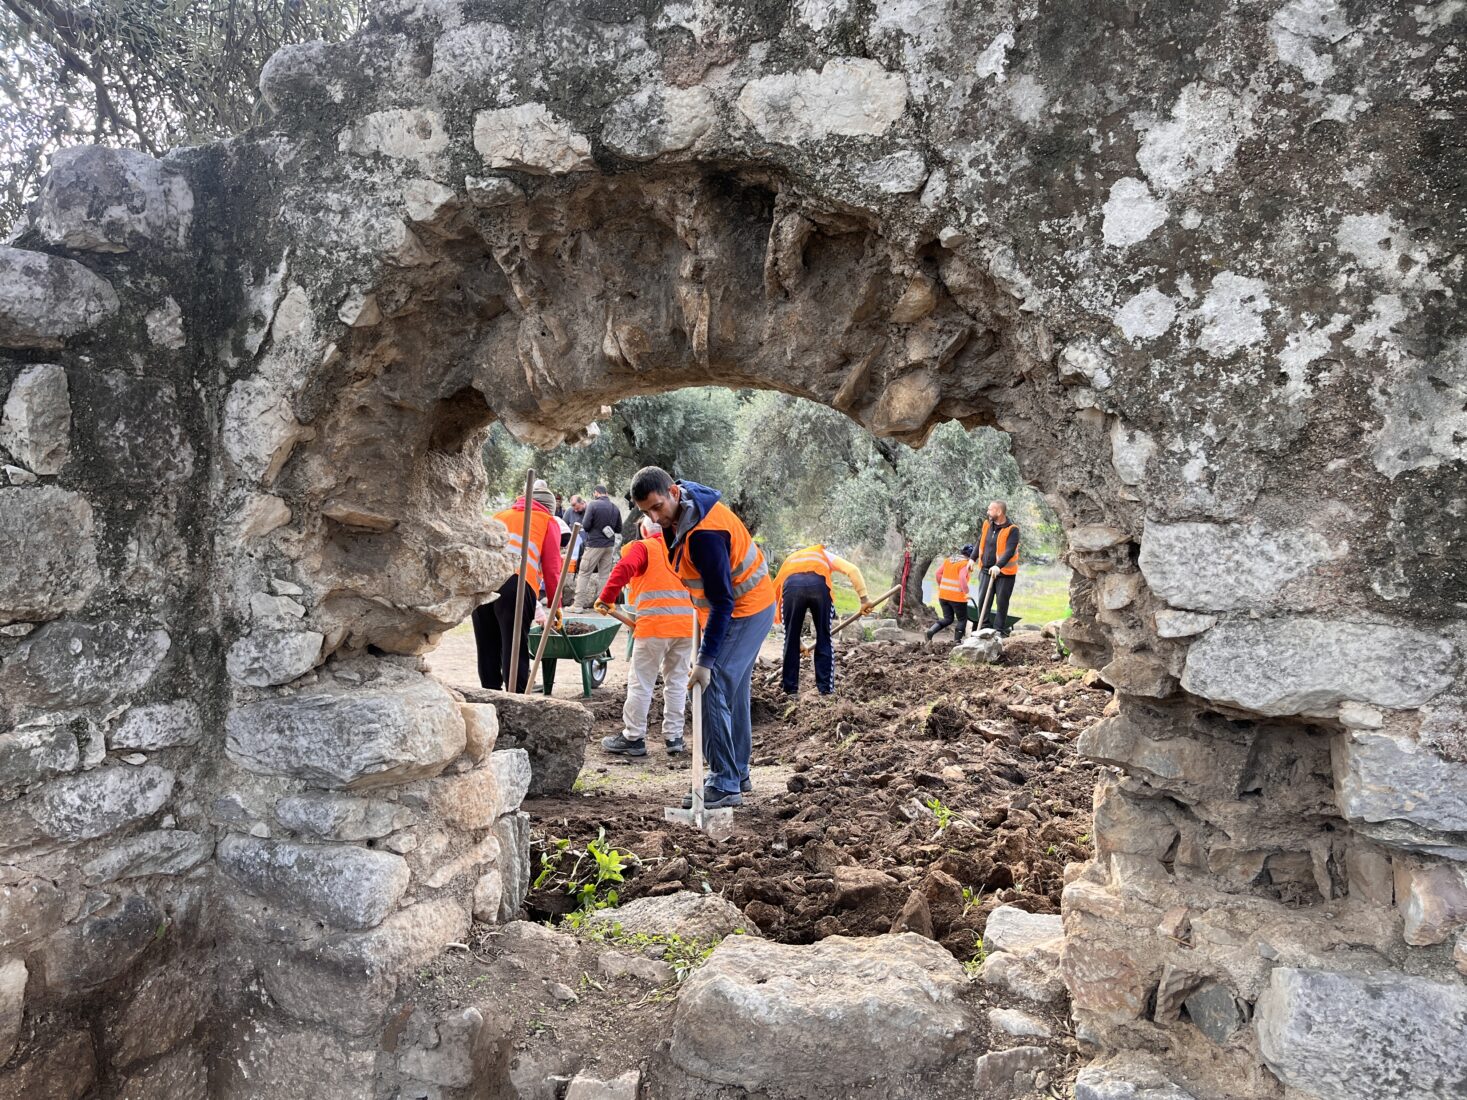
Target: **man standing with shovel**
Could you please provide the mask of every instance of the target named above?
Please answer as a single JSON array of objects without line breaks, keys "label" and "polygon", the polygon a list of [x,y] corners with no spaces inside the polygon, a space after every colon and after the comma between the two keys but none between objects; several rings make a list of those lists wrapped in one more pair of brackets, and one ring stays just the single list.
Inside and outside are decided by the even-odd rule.
[{"label": "man standing with shovel", "polygon": [[719,491],[690,481],[675,481],[660,467],[647,467],[636,473],[631,489],[634,505],[658,523],[668,541],[671,565],[689,592],[704,628],[689,686],[703,688],[703,727],[710,773],[703,795],[705,809],[742,805],[741,791],[749,789],[749,769],[752,752],[751,677],[759,649],[773,625],[775,596],[765,557],[745,526],[721,500]]},{"label": "man standing with shovel", "polygon": [[[993,500],[987,508],[987,517],[982,526],[976,555],[984,576],[983,592],[979,601],[980,615],[985,620],[979,622],[978,629],[993,628],[1003,636],[1009,635],[1007,616],[1010,599],[1014,588],[1019,561],[1020,532],[1017,526],[1008,521],[1006,502]],[[991,623],[985,611],[991,600],[996,603]]]}]

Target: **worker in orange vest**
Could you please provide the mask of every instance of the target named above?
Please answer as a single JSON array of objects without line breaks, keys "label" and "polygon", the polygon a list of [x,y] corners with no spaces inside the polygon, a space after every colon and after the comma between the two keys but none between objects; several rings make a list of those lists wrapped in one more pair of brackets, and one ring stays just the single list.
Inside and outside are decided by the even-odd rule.
[{"label": "worker in orange vest", "polygon": [[1014,588],[1019,562],[1020,529],[1008,520],[1006,502],[995,499],[988,507],[986,518],[982,526],[977,552],[978,565],[988,576],[985,583],[992,588],[995,595],[995,608],[989,619],[979,625],[980,629],[991,626],[1004,636],[1009,634],[1007,616],[1010,599]]},{"label": "worker in orange vest", "polygon": [[[529,546],[524,575],[515,573],[498,589],[498,599],[473,609],[472,620],[477,652],[480,684],[486,689],[502,690],[508,678],[511,652],[516,645],[520,652],[515,685],[509,685],[510,692],[523,692],[528,683],[531,662],[528,643],[542,580],[547,590],[553,593],[558,583],[562,564],[559,526],[553,514],[553,498],[542,481],[537,481],[532,496]],[[509,530],[506,547],[517,565],[521,553],[525,500],[521,497],[495,516]],[[526,587],[521,620],[515,624],[516,593],[520,585]]]},{"label": "worker in orange vest", "polygon": [[966,629],[968,596],[971,560],[974,552],[973,544],[964,544],[957,555],[948,557],[939,564],[936,576],[939,603],[943,616],[942,620],[927,630],[926,636],[929,641],[938,633],[949,626],[953,626],[956,642],[962,642]]},{"label": "worker in orange vest", "polygon": [[855,565],[831,552],[821,543],[793,552],[785,559],[775,579],[776,621],[785,623],[782,681],[783,690],[789,694],[798,694],[801,657],[801,634],[806,613],[813,613],[815,634],[814,663],[817,689],[825,696],[834,691],[834,649],[831,638],[834,591],[833,573],[839,572],[847,576],[861,601],[863,614],[870,611],[869,597],[863,576]]},{"label": "worker in orange vest", "polygon": [[687,480],[674,481],[667,472],[656,466],[643,468],[634,477],[631,493],[635,506],[658,523],[668,541],[670,564],[689,590],[704,630],[689,685],[702,688],[704,749],[710,767],[703,802],[708,809],[742,805],[741,793],[751,789],[749,770],[752,752],[751,679],[759,648],[771,630],[775,614],[774,588],[764,555],[744,524],[722,501],[719,491]]},{"label": "worker in orange vest", "polygon": [[689,591],[671,565],[660,526],[648,517],[639,524],[641,538],[625,546],[594,607],[604,613],[611,611],[624,586],[628,589],[628,609],[635,614],[634,639],[621,733],[601,739],[602,748],[611,753],[635,757],[644,756],[648,716],[657,680],[661,675],[664,699],[662,729],[666,750],[670,755],[685,752],[684,726],[690,667],[693,658],[695,611]]}]

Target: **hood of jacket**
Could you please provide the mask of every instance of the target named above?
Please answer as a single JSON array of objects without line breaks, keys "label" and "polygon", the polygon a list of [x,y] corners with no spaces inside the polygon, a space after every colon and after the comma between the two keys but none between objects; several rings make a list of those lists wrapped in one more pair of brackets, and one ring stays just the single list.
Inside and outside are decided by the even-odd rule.
[{"label": "hood of jacket", "polygon": [[695,482],[681,480],[676,483],[680,488],[680,507],[672,540],[669,546],[670,553],[676,554],[681,548],[687,535],[706,515],[713,505],[721,500],[722,495],[720,491]]}]

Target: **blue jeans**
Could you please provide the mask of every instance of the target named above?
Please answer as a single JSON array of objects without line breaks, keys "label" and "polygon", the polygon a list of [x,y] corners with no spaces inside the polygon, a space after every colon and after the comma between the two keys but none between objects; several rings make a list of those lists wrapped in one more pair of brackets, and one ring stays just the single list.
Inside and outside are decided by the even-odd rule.
[{"label": "blue jeans", "polygon": [[739,793],[742,780],[748,778],[752,746],[751,707],[751,679],[759,649],[772,628],[775,612],[772,606],[746,618],[732,618],[703,700],[703,744],[709,770],[708,784],[723,793]]},{"label": "blue jeans", "polygon": [[832,600],[830,590],[823,577],[815,573],[797,573],[788,578],[784,584],[782,613],[785,626],[785,641],[783,659],[782,687],[785,692],[794,693],[798,691],[801,658],[801,632],[807,611],[813,615],[815,632],[814,659],[815,678],[818,689],[827,694],[833,691],[834,673],[834,653],[831,635]]}]

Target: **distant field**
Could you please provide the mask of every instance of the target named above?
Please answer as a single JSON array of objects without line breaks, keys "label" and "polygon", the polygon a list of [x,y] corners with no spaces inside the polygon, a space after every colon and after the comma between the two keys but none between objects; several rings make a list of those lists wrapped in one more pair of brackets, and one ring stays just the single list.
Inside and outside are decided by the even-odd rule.
[{"label": "distant field", "polygon": [[1026,569],[1021,566],[1009,610],[1011,615],[1017,616],[1025,622],[1040,625],[1058,619],[1068,618],[1071,614],[1069,603],[1069,591],[1070,571],[1063,566],[1053,565]]}]

